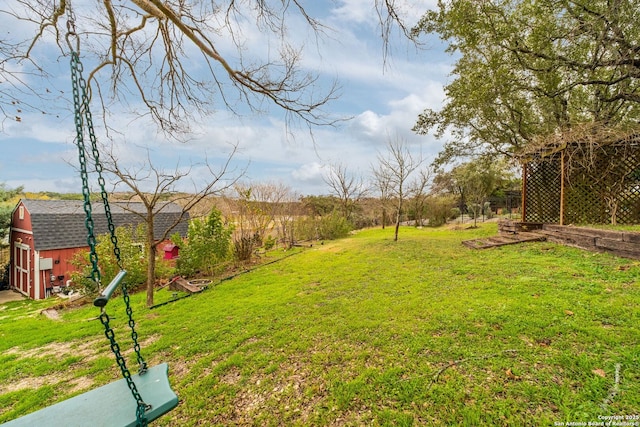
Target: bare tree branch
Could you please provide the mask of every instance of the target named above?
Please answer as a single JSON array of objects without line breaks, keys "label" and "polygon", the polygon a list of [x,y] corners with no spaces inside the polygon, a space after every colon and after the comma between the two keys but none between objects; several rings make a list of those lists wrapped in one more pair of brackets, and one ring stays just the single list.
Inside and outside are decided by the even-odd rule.
[{"label": "bare tree branch", "polygon": [[[322,108],[337,96],[337,82],[325,86],[325,93],[318,90],[319,76],[301,69],[302,51],[293,46],[285,23],[299,15],[315,33],[323,30],[322,25],[308,14],[300,2],[256,1],[256,3],[228,1],[227,6],[200,4],[190,1],[131,0],[131,3],[102,0],[90,9],[80,5],[73,9],[74,41],[81,45],[83,62],[93,64],[87,80],[96,95],[109,95],[109,100],[100,101],[108,108],[115,102],[136,104],[130,89],[135,87],[138,98],[146,105],[146,111],[164,133],[177,138],[190,130],[192,120],[213,113],[215,106],[213,101],[217,99],[223,107],[238,112],[231,94],[252,111],[266,111],[272,105],[284,112],[288,122],[300,120],[309,125],[330,125],[341,119],[330,117]],[[0,43],[0,63],[28,65],[43,77],[51,57],[35,51],[36,47],[45,45],[53,39],[62,55],[67,53],[65,15],[71,10],[69,1],[37,0],[10,0],[10,4],[0,7],[0,12],[14,20],[29,24],[34,33],[27,39]],[[246,41],[241,28],[254,16],[266,42],[279,44],[279,51],[273,51],[263,59],[253,58],[250,64],[243,59]],[[223,54],[217,47],[225,38],[233,40],[236,52]],[[203,63],[194,62],[192,45],[202,55]],[[13,72],[3,66],[0,70],[0,76]],[[108,92],[98,89],[105,84],[111,88]],[[131,108],[132,113],[144,115],[135,109]]]},{"label": "bare tree branch", "polygon": [[[147,159],[136,166],[126,166],[118,158],[112,149],[104,152],[102,163],[103,171],[112,177],[112,184],[117,188],[125,185],[131,192],[130,200],[136,200],[142,202],[145,207],[145,212],[130,210],[141,218],[146,226],[146,248],[148,259],[147,282],[147,306],[153,305],[153,293],[155,281],[155,261],[157,250],[157,245],[168,238],[179,224],[187,219],[190,211],[207,198],[213,195],[221,195],[227,189],[232,187],[245,172],[232,169],[232,162],[237,150],[237,145],[233,145],[232,150],[222,165],[215,170],[206,157],[203,164],[192,164],[185,168],[180,168],[179,163],[174,170],[169,171],[157,168],[152,162],[149,150],[147,150]],[[167,199],[176,203],[180,206],[181,210],[171,225],[163,231],[161,237],[157,240],[154,228],[154,220],[157,214],[161,212],[168,206]],[[204,166],[209,171],[209,176],[204,186],[197,183],[191,178],[192,189],[189,193],[176,187],[179,183],[192,175],[194,166]]]}]

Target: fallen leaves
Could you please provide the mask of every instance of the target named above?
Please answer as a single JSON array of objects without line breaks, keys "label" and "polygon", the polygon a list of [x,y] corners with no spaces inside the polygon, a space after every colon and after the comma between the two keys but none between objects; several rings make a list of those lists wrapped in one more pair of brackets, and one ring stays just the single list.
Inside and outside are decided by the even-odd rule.
[{"label": "fallen leaves", "polygon": [[513,380],[519,380],[520,378],[520,376],[515,375],[512,370],[511,368],[510,368],[506,370],[505,374],[508,379]]},{"label": "fallen leaves", "polygon": [[603,378],[606,378],[606,372],[602,369],[598,369],[600,368],[592,370],[592,373]]},{"label": "fallen leaves", "polygon": [[547,338],[544,338],[537,341],[537,342],[540,346],[544,347],[548,347],[551,343],[551,339]]}]

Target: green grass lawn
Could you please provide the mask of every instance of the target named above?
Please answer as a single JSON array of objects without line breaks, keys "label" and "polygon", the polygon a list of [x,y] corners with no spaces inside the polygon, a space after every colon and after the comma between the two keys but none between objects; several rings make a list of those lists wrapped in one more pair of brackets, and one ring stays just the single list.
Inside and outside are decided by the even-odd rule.
[{"label": "green grass lawn", "polygon": [[[150,364],[169,362],[171,384],[181,400],[179,406],[154,424],[162,426],[231,425],[279,426],[284,425],[400,425],[503,425],[516,426],[601,421],[604,416],[637,414],[640,407],[639,336],[640,270],[637,262],[543,242],[501,247],[482,251],[467,249],[460,241],[496,233],[496,224],[483,224],[479,229],[401,229],[399,242],[392,241],[393,229],[362,231],[347,239],[323,244],[213,286],[200,294],[147,311],[142,294],[132,296],[144,353]],[[94,307],[64,311],[57,322],[38,314],[48,303],[20,302],[0,306],[0,423],[118,378],[118,371],[98,321],[87,320],[98,315]],[[128,334],[121,301],[108,305],[123,348]]]}]

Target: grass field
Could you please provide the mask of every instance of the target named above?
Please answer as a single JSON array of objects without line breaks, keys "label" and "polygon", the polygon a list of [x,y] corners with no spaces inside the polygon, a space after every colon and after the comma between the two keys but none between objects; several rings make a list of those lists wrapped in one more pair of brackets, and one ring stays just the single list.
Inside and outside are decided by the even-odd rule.
[{"label": "grass field", "polygon": [[[638,262],[542,242],[475,251],[460,245],[462,240],[496,233],[496,224],[484,224],[478,229],[429,229],[401,228],[399,242],[392,241],[392,230],[366,230],[339,241],[325,243],[221,283],[200,294],[150,310],[144,309],[144,295],[132,296],[144,353],[150,364],[169,362],[171,384],[181,400],[179,406],[154,424],[162,426],[233,425],[279,426],[284,425],[344,426],[375,425],[411,426],[552,425],[556,423],[601,422],[609,416],[633,416],[640,412],[640,291]],[[118,371],[98,321],[87,320],[98,315],[94,307],[65,310],[57,322],[39,314],[50,302],[15,302],[0,306],[0,423],[118,378]],[[123,348],[128,334],[120,301],[109,305]]]}]

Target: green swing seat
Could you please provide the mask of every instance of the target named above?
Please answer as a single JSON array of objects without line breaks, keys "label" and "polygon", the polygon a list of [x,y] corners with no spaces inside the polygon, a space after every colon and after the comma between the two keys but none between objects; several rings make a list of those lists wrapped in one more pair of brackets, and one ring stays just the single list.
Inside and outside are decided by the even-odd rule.
[{"label": "green swing seat", "polygon": [[[124,378],[76,396],[9,422],[2,424],[2,427],[36,427],[40,426],[55,427],[132,427],[137,425],[136,412],[136,401],[131,397],[131,393]],[[171,388],[168,379],[168,365],[164,363],[149,368],[144,375],[131,375],[140,394],[151,408],[145,413],[147,421],[152,421],[176,407],[178,403],[178,398]]]}]

